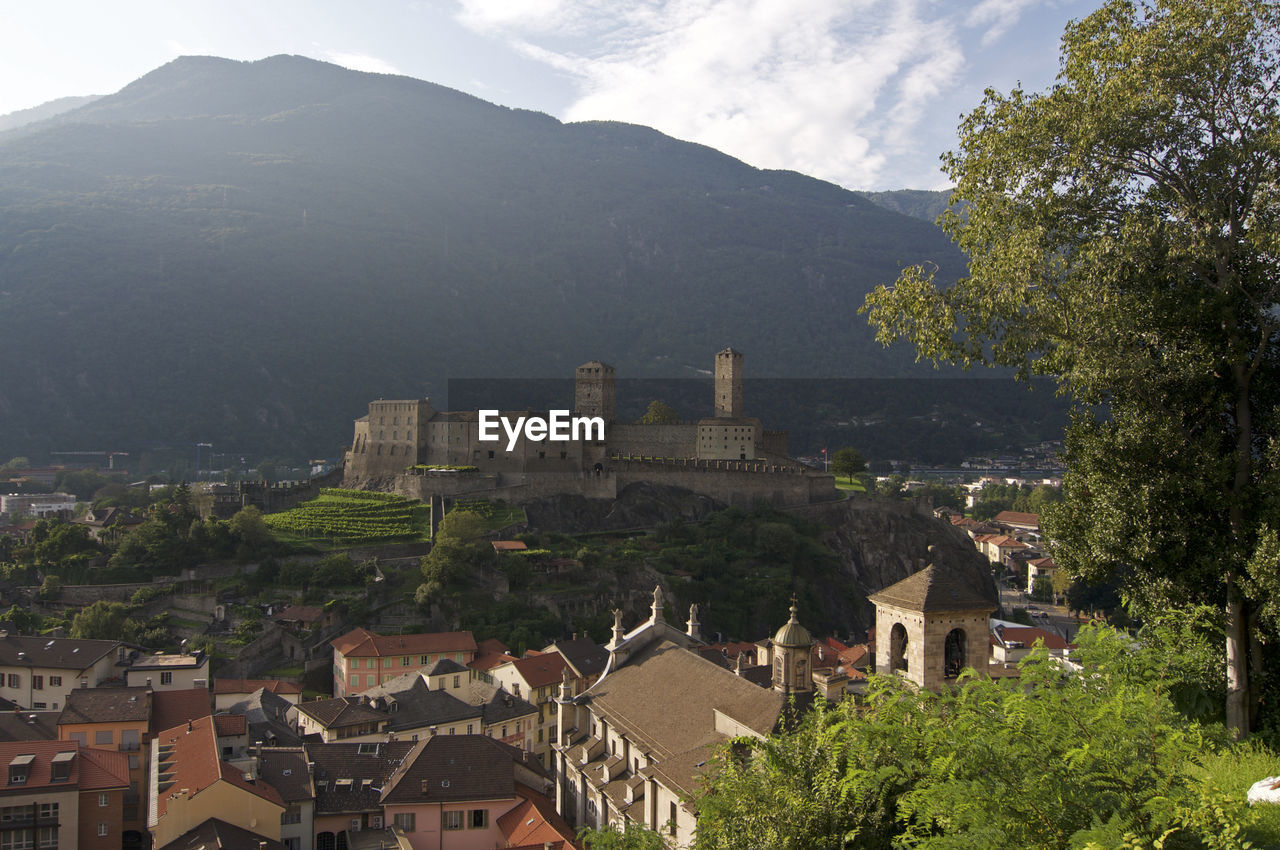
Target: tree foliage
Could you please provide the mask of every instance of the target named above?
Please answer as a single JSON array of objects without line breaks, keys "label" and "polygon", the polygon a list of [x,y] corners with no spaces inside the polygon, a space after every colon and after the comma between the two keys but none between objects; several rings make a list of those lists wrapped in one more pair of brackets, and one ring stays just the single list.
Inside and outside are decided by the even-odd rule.
[{"label": "tree foliage", "polygon": [[943,214],[943,225],[969,257],[968,276],[943,288],[925,266],[905,270],[893,288],[877,288],[865,305],[882,341],[909,339],[923,358],[1014,367],[1020,375],[1052,375],[1079,404],[1066,440],[1065,503],[1043,517],[1058,563],[1078,576],[1100,577],[1125,567],[1133,600],[1148,611],[1179,596],[1215,601],[1225,611],[1229,723],[1239,731],[1249,727],[1247,622],[1253,613],[1242,594],[1244,568],[1258,548],[1277,470],[1271,441],[1277,435],[1280,297],[1280,9],[1265,0],[1112,0],[1064,32],[1059,82],[1047,93],[992,91],[960,127],[960,149],[943,157],[963,207]]},{"label": "tree foliage", "polygon": [[660,400],[653,400],[649,404],[645,413],[638,421],[639,424],[653,425],[660,424],[678,424],[681,420],[679,413],[671,406]]},{"label": "tree foliage", "polygon": [[837,450],[832,457],[831,466],[836,475],[845,475],[851,482],[855,474],[865,471],[867,467],[866,462],[861,453],[855,448],[846,446]]},{"label": "tree foliage", "polygon": [[1228,835],[1242,836],[1253,825],[1242,799],[1226,800],[1200,778],[1199,764],[1208,752],[1227,751],[1228,737],[1222,727],[1189,722],[1177,709],[1170,693],[1186,672],[1177,650],[1140,648],[1110,629],[1089,627],[1078,638],[1086,672],[1069,675],[1039,647],[1021,665],[1021,681],[964,678],[959,692],[938,694],[913,690],[893,677],[873,677],[865,705],[846,700],[833,709],[813,711],[792,731],[761,741],[741,738],[722,750],[699,804],[698,850],[747,847],[810,848],[895,848],[1082,847],[1091,840],[1113,848],[1126,833],[1150,846],[1159,838],[1165,847],[1199,847]]}]

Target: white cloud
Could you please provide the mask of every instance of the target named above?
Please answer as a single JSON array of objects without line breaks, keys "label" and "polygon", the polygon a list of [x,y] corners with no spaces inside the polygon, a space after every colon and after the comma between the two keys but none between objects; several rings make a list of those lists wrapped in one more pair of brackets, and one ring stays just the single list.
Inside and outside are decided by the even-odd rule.
[{"label": "white cloud", "polygon": [[968,15],[965,22],[966,26],[979,28],[986,27],[981,40],[981,47],[990,47],[1018,22],[1024,11],[1040,2],[1040,0],[982,0]]},{"label": "white cloud", "polygon": [[794,169],[857,189],[881,184],[892,160],[915,150],[915,131],[933,102],[946,93],[964,63],[954,19],[934,6],[911,0],[507,0],[460,0],[459,22],[477,32],[504,39],[524,54],[573,77],[580,94],[561,117],[566,120],[609,119],[649,125],[675,137],[708,144],[759,167]]},{"label": "white cloud", "polygon": [[352,70],[383,74],[399,75],[403,73],[390,63],[372,55],[356,52],[348,52],[333,50],[325,50],[324,57],[328,61]]}]

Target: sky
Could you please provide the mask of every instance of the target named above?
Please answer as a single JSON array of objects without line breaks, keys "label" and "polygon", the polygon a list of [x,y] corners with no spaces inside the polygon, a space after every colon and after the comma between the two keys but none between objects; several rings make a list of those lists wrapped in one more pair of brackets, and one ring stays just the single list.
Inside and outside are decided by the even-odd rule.
[{"label": "sky", "polygon": [[943,188],[949,185],[938,158],[954,146],[960,117],[980,104],[985,88],[1046,90],[1058,71],[1058,43],[1067,21],[1088,15],[1100,0],[361,0],[47,0],[0,5],[0,115],[72,95],[109,94],[180,55],[209,55],[249,61],[277,54],[299,54],[363,71],[406,75],[461,90],[498,104],[548,113],[563,121],[612,120],[648,125],[676,138],[706,144],[760,168],[792,169],[853,189]]}]

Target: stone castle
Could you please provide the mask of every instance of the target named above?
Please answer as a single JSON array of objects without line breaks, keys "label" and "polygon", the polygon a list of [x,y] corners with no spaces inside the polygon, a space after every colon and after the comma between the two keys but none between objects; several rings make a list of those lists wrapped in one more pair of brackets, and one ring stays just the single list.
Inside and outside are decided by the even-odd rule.
[{"label": "stone castle", "polygon": [[[576,368],[573,416],[602,418],[605,438],[564,441],[532,440],[522,433],[509,449],[505,433],[500,441],[481,441],[481,411],[436,411],[428,399],[372,401],[367,415],[355,421],[353,442],[344,459],[344,486],[393,490],[407,496],[426,499],[432,496],[501,498],[515,502],[552,495],[577,494],[593,498],[614,498],[621,489],[636,481],[677,486],[729,503],[749,505],[760,500],[779,506],[835,499],[834,479],[828,474],[809,469],[788,457],[786,432],[764,430],[761,420],[744,415],[744,356],[731,348],[716,354],[714,377],[714,415],[691,422],[651,424],[617,422],[616,414],[616,369],[596,360]],[[514,420],[530,411],[501,411],[501,416]]]}]

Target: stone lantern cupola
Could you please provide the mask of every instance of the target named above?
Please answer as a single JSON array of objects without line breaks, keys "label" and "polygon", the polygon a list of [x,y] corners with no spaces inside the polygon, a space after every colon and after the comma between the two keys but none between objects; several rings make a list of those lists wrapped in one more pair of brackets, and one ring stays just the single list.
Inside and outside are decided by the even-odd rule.
[{"label": "stone lantern cupola", "polygon": [[810,632],[798,622],[796,598],[793,594],[790,610],[790,619],[778,630],[773,639],[773,689],[785,693],[799,693],[811,691],[813,687],[809,661],[813,641]]}]

